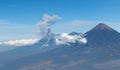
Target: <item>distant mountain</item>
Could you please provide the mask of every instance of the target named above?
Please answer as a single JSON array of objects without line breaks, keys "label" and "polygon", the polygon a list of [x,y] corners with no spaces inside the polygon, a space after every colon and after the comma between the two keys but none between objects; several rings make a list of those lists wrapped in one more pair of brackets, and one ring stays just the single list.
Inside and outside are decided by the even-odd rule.
[{"label": "distant mountain", "polygon": [[[71,39],[71,37],[74,38],[71,36],[76,36],[82,38],[83,37],[82,34],[76,34],[72,35],[68,34],[67,36],[62,37],[61,35],[52,33],[50,29],[48,29],[48,31],[45,36],[44,35],[42,39],[41,39],[36,43],[32,45],[25,46],[19,47],[15,49],[5,52],[1,52],[0,55],[0,64],[4,65],[4,63],[11,61],[13,61],[19,58],[20,60],[20,58],[36,54],[46,52],[61,46],[62,45],[63,45],[62,43],[58,44],[57,44],[56,40],[58,40],[60,42],[64,42],[64,37],[66,37],[66,39],[70,37]],[[74,44],[76,43],[72,43],[73,41],[72,42],[70,41],[66,42],[68,41],[66,40],[65,39],[65,43],[68,43],[64,45],[67,45]],[[81,44],[80,41],[79,43]],[[77,43],[77,40],[76,41]]]},{"label": "distant mountain", "polygon": [[101,23],[94,28],[86,33],[87,36],[86,37],[88,42],[88,46],[94,48],[100,48],[102,52],[104,49],[104,52],[109,53],[111,55],[116,55],[120,56],[119,52],[120,54],[119,49],[120,51],[120,33],[110,27],[103,23]]},{"label": "distant mountain", "polygon": [[[18,59],[14,61],[12,61],[8,63],[2,67],[0,69],[3,70],[120,70],[120,43],[120,33],[103,23],[101,23],[96,26],[96,27],[85,33],[87,39],[87,43],[85,44],[81,44],[81,43],[77,41],[67,44],[61,44],[56,48],[43,53],[39,53],[25,57]],[[45,41],[46,44],[53,42],[51,38],[46,38],[42,40],[50,39],[48,40],[51,42],[47,42]],[[72,31],[71,35],[76,35],[79,33],[73,32]]]},{"label": "distant mountain", "polygon": [[[0,52],[0,68],[2,64],[3,66],[4,64],[5,63],[9,61],[12,61],[17,59],[20,58],[27,56],[33,55],[34,54],[46,52],[46,51],[51,50],[57,47],[55,43],[52,43],[55,41],[55,37],[56,35],[52,33],[51,33],[50,29],[47,34],[41,39],[39,40],[40,41],[32,45],[22,46],[12,50],[4,52]],[[11,47],[13,46],[8,46]]]},{"label": "distant mountain", "polygon": [[68,34],[70,35],[84,35],[82,33],[72,32],[70,33]]},{"label": "distant mountain", "polygon": [[107,46],[105,45],[110,46],[108,45],[116,47],[120,46],[120,42],[119,44],[120,38],[120,33],[108,26],[105,24],[101,23],[94,28],[93,29],[86,33],[87,34],[87,38],[89,45],[93,47],[98,46],[104,47]]},{"label": "distant mountain", "polygon": [[[70,43],[70,45],[64,44],[58,45],[60,46],[52,50],[48,51],[44,53],[35,54],[24,58],[21,58],[12,62],[11,64],[11,62],[5,65],[5,69],[4,67],[2,68],[0,68],[0,69],[5,70],[9,69],[14,70],[20,70],[18,69],[22,70],[26,69],[28,70],[32,70],[30,69],[35,70],[46,70],[48,67],[48,70],[50,69],[52,70],[67,70],[65,69],[64,69],[64,64],[70,64],[67,62],[72,62],[73,60],[73,63],[78,61],[78,65],[79,63],[78,59],[80,58],[80,54],[81,54],[83,53],[78,53],[83,50],[84,45],[80,45],[82,44],[78,42],[75,43]],[[59,65],[63,66],[63,68],[59,69],[58,65],[59,67]],[[81,62],[85,60],[81,60],[80,62]],[[37,66],[41,65],[40,66],[40,67]],[[35,63],[35,67],[34,65]],[[6,67],[7,65],[7,69]],[[32,65],[34,66],[31,66]],[[49,67],[50,65],[50,68]]]}]

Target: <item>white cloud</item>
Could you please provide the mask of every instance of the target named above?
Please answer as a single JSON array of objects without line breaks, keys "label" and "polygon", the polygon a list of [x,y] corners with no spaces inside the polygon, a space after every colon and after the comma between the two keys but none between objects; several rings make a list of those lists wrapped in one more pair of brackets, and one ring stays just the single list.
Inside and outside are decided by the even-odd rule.
[{"label": "white cloud", "polygon": [[58,44],[64,44],[75,43],[77,41],[84,44],[88,42],[87,41],[85,38],[81,37],[81,35],[69,35],[66,33],[64,33],[60,36],[56,37],[56,44],[60,45]]},{"label": "white cloud", "polygon": [[86,38],[82,38],[80,41],[85,44],[86,42],[87,44],[87,39]]},{"label": "white cloud", "polygon": [[2,42],[0,42],[0,45],[4,45],[13,46],[21,46],[30,45],[34,44],[40,40],[38,39],[24,39],[20,40],[13,40]]}]

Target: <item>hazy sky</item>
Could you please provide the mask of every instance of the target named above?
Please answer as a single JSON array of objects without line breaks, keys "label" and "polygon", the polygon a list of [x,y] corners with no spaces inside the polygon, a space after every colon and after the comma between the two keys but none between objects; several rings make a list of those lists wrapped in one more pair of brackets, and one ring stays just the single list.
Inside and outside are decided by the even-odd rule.
[{"label": "hazy sky", "polygon": [[23,39],[36,38],[40,37],[37,34],[37,23],[41,22],[44,14],[54,15],[58,15],[62,19],[58,21],[52,26],[51,25],[52,32],[57,33],[62,33],[66,32],[68,33],[74,31],[81,32],[83,33],[87,31],[93,27],[97,24],[103,22],[101,23],[105,23],[109,25],[115,29],[120,32],[120,0],[0,0],[0,41],[6,40]]}]

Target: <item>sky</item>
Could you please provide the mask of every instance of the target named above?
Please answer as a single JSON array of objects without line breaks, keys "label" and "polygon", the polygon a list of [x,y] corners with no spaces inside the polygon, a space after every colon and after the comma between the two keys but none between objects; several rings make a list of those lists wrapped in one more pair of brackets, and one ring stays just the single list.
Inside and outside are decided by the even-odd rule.
[{"label": "sky", "polygon": [[53,33],[59,33],[57,34],[65,33],[69,33],[73,31],[84,33],[91,29],[92,28],[99,23],[105,23],[107,24],[118,31],[119,33],[120,31],[120,0],[0,0],[0,41],[14,40],[19,39],[27,39],[38,38],[40,37],[38,33],[37,32],[39,28],[37,25],[39,22],[43,21],[43,17],[45,13],[46,14],[51,15],[49,16],[55,15],[59,16],[61,19],[57,21],[51,26],[50,27]]}]

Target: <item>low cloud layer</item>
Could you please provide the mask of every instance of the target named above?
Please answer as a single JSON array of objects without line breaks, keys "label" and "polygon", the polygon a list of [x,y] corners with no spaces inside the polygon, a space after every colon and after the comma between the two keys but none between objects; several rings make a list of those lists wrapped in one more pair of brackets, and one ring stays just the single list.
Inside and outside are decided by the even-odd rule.
[{"label": "low cloud layer", "polygon": [[84,39],[81,35],[70,35],[66,33],[61,34],[63,35],[57,37],[56,40],[56,44],[60,45],[58,44],[64,44],[75,43],[77,41],[84,44],[88,42],[87,41],[85,37]]},{"label": "low cloud layer", "polygon": [[60,17],[57,15],[53,15],[51,16],[47,14],[44,14],[43,17],[43,21],[42,21],[37,24],[39,28],[39,33],[42,37],[43,36],[48,32],[48,30],[52,24],[53,25],[57,20],[60,20]]},{"label": "low cloud layer", "polygon": [[20,40],[12,40],[4,42],[0,42],[0,45],[4,45],[13,46],[23,46],[30,45],[34,44],[40,40],[38,39],[24,39]]}]

